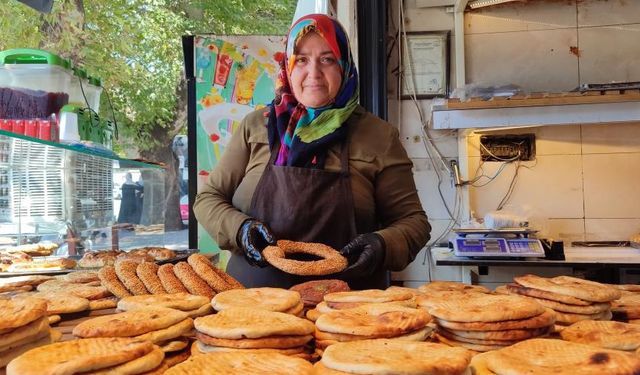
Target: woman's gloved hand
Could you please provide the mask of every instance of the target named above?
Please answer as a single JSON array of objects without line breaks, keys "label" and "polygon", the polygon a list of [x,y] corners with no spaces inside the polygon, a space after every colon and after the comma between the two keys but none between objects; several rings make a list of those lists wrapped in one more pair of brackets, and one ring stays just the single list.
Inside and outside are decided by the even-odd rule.
[{"label": "woman's gloved hand", "polygon": [[342,272],[342,276],[349,278],[354,278],[368,276],[372,274],[384,260],[385,256],[385,250],[386,246],[382,237],[375,233],[367,233],[358,236],[341,249],[340,253],[348,259],[350,266]]},{"label": "woman's gloved hand", "polygon": [[275,237],[270,230],[267,225],[258,220],[252,219],[247,219],[242,224],[237,234],[237,241],[244,253],[247,262],[252,265],[262,267],[266,267],[268,264],[262,256],[262,251],[267,246],[276,244],[276,240]]}]

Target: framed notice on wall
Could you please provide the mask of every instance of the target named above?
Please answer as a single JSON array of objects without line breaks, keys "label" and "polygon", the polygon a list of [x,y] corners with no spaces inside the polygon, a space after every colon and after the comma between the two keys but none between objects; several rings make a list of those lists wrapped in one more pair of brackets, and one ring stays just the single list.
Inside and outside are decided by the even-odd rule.
[{"label": "framed notice on wall", "polygon": [[401,98],[409,99],[415,96],[417,99],[439,97],[446,97],[448,93],[449,63],[449,30],[440,32],[422,32],[406,33],[406,43],[402,43],[403,50]]}]

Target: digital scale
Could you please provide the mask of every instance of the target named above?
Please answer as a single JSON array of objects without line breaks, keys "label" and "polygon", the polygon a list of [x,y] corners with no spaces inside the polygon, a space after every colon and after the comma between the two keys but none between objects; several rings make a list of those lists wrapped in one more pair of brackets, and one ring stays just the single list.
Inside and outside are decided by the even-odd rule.
[{"label": "digital scale", "polygon": [[454,255],[464,257],[545,257],[544,249],[540,240],[528,236],[538,231],[527,228],[513,228],[511,229],[453,229],[457,235],[453,240]]}]

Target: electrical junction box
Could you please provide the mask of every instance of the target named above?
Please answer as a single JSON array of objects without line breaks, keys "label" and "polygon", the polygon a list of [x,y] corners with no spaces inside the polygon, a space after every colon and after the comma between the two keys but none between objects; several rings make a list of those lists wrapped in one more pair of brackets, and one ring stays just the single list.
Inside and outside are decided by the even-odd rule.
[{"label": "electrical junction box", "polygon": [[517,160],[526,161],[530,161],[535,159],[535,134],[529,134],[507,135],[499,134],[501,135],[482,135],[480,138],[480,149],[482,161],[513,161]]}]

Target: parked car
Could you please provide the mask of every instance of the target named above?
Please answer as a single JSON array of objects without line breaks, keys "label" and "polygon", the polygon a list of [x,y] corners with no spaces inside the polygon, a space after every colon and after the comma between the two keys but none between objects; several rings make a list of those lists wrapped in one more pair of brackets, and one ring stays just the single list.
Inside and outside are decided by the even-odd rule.
[{"label": "parked car", "polygon": [[183,195],[180,199],[180,213],[183,224],[188,225],[189,223],[189,199],[188,195]]}]

